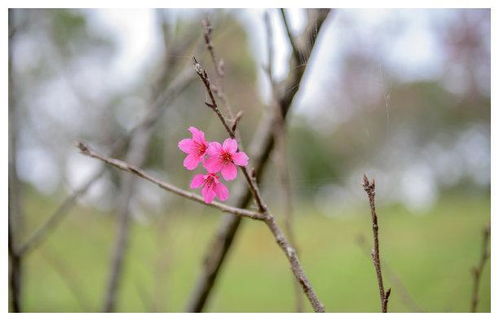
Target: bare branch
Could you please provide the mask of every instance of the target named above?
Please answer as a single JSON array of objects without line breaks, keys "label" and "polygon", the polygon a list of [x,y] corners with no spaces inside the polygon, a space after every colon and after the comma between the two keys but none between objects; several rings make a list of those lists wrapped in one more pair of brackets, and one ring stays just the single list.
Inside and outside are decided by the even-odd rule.
[{"label": "bare branch", "polygon": [[225,118],[221,112],[216,101],[213,93],[211,84],[207,73],[205,69],[203,69],[196,59],[197,58],[193,57],[194,65],[194,69],[196,73],[200,78],[205,86],[211,102],[204,102],[207,106],[214,110],[226,130],[229,134],[231,138],[235,138],[235,135]]},{"label": "bare branch", "polygon": [[[204,264],[199,277],[190,298],[187,309],[190,312],[198,312],[202,311],[206,303],[216,281],[220,269],[233,242],[242,221],[240,217],[232,216],[228,216],[222,222],[212,242],[210,242],[205,255]],[[258,180],[262,175],[274,145],[274,137],[275,115],[270,115],[261,121],[249,149],[249,154],[256,173],[255,179]],[[306,64],[300,67],[296,63],[292,63],[292,67],[288,76],[283,85],[284,88],[293,88],[279,93],[278,101],[284,118],[286,116],[297,91],[306,67]],[[315,44],[316,36],[311,34],[319,34],[322,25],[326,18],[328,10],[316,10],[321,12],[317,14],[317,19],[309,19],[308,25],[313,27],[306,28],[305,34],[302,35],[306,42],[307,49],[304,53],[303,61],[307,62]],[[237,187],[233,197],[234,203],[237,207],[246,207],[250,204],[252,192],[242,181]]]},{"label": "bare branch", "polygon": [[243,115],[243,112],[241,111],[239,111],[233,121],[232,124],[231,130],[236,133],[238,128],[239,127],[237,127],[240,120]]},{"label": "bare branch", "polygon": [[[276,124],[274,132],[274,138],[277,147],[275,151],[277,163],[284,200],[284,214],[285,230],[292,244],[298,253],[297,244],[293,229],[293,212],[292,195],[287,158],[286,125],[285,120],[282,114],[282,110],[276,100],[278,94],[276,91],[276,85],[273,78],[273,31],[268,11],[266,11],[264,17],[264,21],[266,29],[267,39],[267,47],[268,63],[265,69],[271,86],[271,103],[268,105],[272,108],[271,112],[275,113]],[[295,292],[295,303],[297,312],[303,312],[303,301],[302,292],[299,283],[293,281]]]},{"label": "bare branch", "polygon": [[293,56],[296,64],[300,64],[301,58],[301,54],[300,50],[292,33],[290,28],[286,13],[284,8],[281,8],[280,11],[282,20],[288,37],[289,42],[291,46]]},{"label": "bare branch", "polygon": [[[222,124],[231,138],[236,138],[234,132],[231,127],[229,127],[227,119],[223,115],[220,111],[211,89],[212,87],[206,71],[197,61],[195,58],[193,58],[195,63],[194,67],[196,72],[204,84],[211,101],[210,103],[206,103],[216,114],[220,120]],[[246,167],[240,167],[248,183],[250,189],[261,213],[265,213],[267,209],[266,205],[264,204],[257,186],[255,180],[251,178]]]},{"label": "bare branch", "polygon": [[273,95],[275,90],[275,85],[273,77],[273,61],[274,51],[273,34],[273,30],[268,10],[266,10],[264,16],[264,22],[266,34],[267,46],[267,63],[265,67],[265,70],[267,74],[273,90]]},{"label": "bare branch", "polygon": [[[418,312],[425,312],[414,300],[409,291],[395,271],[387,264],[385,260],[381,259],[381,262],[384,268],[385,274],[393,285],[400,295],[402,301],[411,311]],[[367,256],[371,258],[371,252],[365,238],[361,235],[357,238],[356,242],[359,246],[366,254]]]},{"label": "bare branch", "polygon": [[13,312],[22,312],[22,306],[23,265],[23,257],[17,253],[17,246],[24,229],[24,214],[22,209],[20,196],[21,188],[19,181],[16,164],[17,162],[17,135],[18,125],[16,124],[19,113],[17,109],[15,87],[17,83],[15,80],[13,68],[14,64],[14,56],[13,51],[14,41],[18,34],[14,32],[15,23],[14,18],[14,9],[9,9],[8,12],[10,40],[9,38],[8,61],[9,97],[9,127],[8,166],[9,170],[8,177],[8,243],[9,265],[9,310]]},{"label": "bare branch", "polygon": [[372,225],[374,243],[374,247],[371,254],[372,259],[376,272],[376,273],[380,295],[381,308],[382,312],[387,313],[387,308],[388,302],[391,291],[391,289],[385,292],[383,282],[381,267],[378,230],[379,230],[378,222],[375,205],[375,183],[374,178],[371,184],[365,174],[363,180],[363,186],[368,196],[371,211]]},{"label": "bare branch", "polygon": [[[265,216],[265,222],[275,237],[276,241],[286,255],[291,265],[291,268],[297,280],[302,287],[304,292],[309,300],[315,312],[324,312],[324,307],[317,297],[300,264],[295,250],[286,238],[276,223],[274,218],[270,213],[267,206],[262,197],[254,175],[250,175],[247,166],[240,166],[241,169],[245,177],[249,187],[258,206],[259,212]],[[196,60],[194,59],[196,63],[195,69],[207,89],[211,101],[210,105],[217,115],[231,137],[234,138],[234,133],[227,125],[227,121],[222,114],[218,111],[217,104],[211,91],[210,81],[207,76],[206,72]]]},{"label": "bare branch", "polygon": [[121,170],[131,173],[155,184],[165,190],[196,202],[218,209],[223,212],[232,214],[243,217],[246,217],[257,220],[263,220],[265,215],[249,210],[242,209],[223,204],[224,203],[213,202],[209,204],[206,204],[201,196],[182,189],[170,184],[153,177],[137,167],[124,161],[104,156],[92,150],[85,144],[81,142],[77,142],[76,146],[77,146],[82,154],[98,159]]},{"label": "bare branch", "polygon": [[209,52],[216,75],[215,79],[215,83],[211,83],[212,89],[221,100],[223,105],[231,119],[234,118],[232,109],[223,88],[224,76],[225,76],[224,69],[224,61],[216,58],[214,47],[212,41],[212,36],[213,28],[209,20],[206,18],[202,20],[203,28],[203,35],[205,42],[206,48]]},{"label": "bare branch", "polygon": [[223,78],[224,74],[224,70],[221,68],[220,63],[216,58],[213,45],[211,36],[213,29],[211,24],[209,20],[208,19],[204,19],[202,20],[203,28],[203,34],[206,46],[207,49],[211,57],[214,68],[219,78]]},{"label": "bare branch", "polygon": [[479,289],[481,277],[487,261],[490,257],[489,245],[490,237],[490,224],[483,229],[482,236],[482,251],[481,255],[480,260],[477,266],[473,267],[471,271],[473,278],[473,282],[471,303],[471,307],[470,312],[476,312],[477,310],[479,299]]}]

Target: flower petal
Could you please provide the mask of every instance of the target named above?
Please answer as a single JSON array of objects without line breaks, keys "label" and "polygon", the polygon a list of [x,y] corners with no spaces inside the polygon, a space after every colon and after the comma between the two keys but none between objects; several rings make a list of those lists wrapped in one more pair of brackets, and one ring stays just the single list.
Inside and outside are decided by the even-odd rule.
[{"label": "flower petal", "polygon": [[208,146],[207,151],[206,151],[208,155],[215,156],[221,154],[222,150],[222,146],[220,143],[216,142],[210,142]]},{"label": "flower petal", "polygon": [[194,154],[190,154],[184,159],[183,163],[184,167],[189,170],[192,170],[196,168],[201,160],[201,158]]},{"label": "flower petal", "polygon": [[180,150],[186,153],[191,153],[196,150],[196,145],[192,139],[181,139],[183,140],[179,141],[178,146]]},{"label": "flower petal", "polygon": [[219,200],[224,201],[228,199],[229,197],[229,191],[227,187],[223,184],[221,183],[217,183],[219,184],[216,184],[214,189],[217,197],[218,197]]},{"label": "flower petal", "polygon": [[233,162],[237,165],[242,166],[247,166],[249,158],[248,157],[244,152],[236,152],[232,157]]},{"label": "flower petal", "polygon": [[238,147],[237,142],[235,139],[229,138],[225,140],[223,144],[223,150],[228,152],[232,154],[236,152]]},{"label": "flower petal", "polygon": [[226,164],[222,167],[221,172],[224,179],[228,181],[231,180],[235,179],[237,176],[237,168],[233,163],[229,163],[227,164]]},{"label": "flower petal", "polygon": [[211,173],[215,173],[219,172],[222,168],[223,167],[223,163],[219,157],[217,156],[209,156],[203,163],[203,165],[208,172]]},{"label": "flower petal", "polygon": [[191,126],[188,130],[192,133],[193,137],[193,140],[197,142],[202,144],[206,143],[205,136],[204,132],[196,128]]},{"label": "flower petal", "polygon": [[193,177],[193,178],[190,185],[190,188],[195,189],[196,189],[203,185],[204,183],[204,175],[202,174],[198,174]]},{"label": "flower petal", "polygon": [[213,187],[208,186],[210,185],[205,185],[202,190],[201,193],[204,199],[205,203],[212,203],[213,200],[216,195],[215,190],[214,192]]}]

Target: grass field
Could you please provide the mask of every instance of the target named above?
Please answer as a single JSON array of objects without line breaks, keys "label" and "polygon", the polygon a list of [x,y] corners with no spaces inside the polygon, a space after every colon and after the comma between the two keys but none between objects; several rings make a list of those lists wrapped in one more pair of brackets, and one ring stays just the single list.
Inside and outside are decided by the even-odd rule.
[{"label": "grass field", "polygon": [[[386,286],[393,287],[389,311],[405,312],[414,310],[394,277],[402,282],[415,304],[425,312],[464,312],[469,310],[471,289],[470,268],[479,260],[482,229],[490,218],[490,199],[450,197],[439,203],[431,212],[424,215],[411,214],[401,206],[379,207],[382,258],[391,273],[384,269]],[[188,214],[179,211],[134,224],[118,305],[118,312],[141,312],[156,311],[183,312],[190,291],[194,284],[202,262],[202,254],[207,247],[222,215],[199,206],[185,203]],[[45,243],[28,256],[26,262],[24,296],[25,310],[35,312],[57,312],[100,311],[115,226],[111,217],[90,209],[79,208],[74,210],[68,218]],[[371,239],[370,221],[367,203],[348,214],[340,217],[328,217],[303,205],[299,212],[308,213],[297,218],[296,227],[303,265],[312,283],[329,312],[379,312],[379,300],[374,270],[369,257],[356,240],[363,234],[370,245]],[[211,312],[294,312],[294,299],[292,277],[285,259],[263,224],[252,221],[245,221],[207,308]],[[55,204],[39,198],[31,198],[26,204],[28,229],[34,229]],[[481,283],[479,311],[490,311],[490,263],[488,263]],[[309,304],[305,302],[306,310],[310,311]]]}]

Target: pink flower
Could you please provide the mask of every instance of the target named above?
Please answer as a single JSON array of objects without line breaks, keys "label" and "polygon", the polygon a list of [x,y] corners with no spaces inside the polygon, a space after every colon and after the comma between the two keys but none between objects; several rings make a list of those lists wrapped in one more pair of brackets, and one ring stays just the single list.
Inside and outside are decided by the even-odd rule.
[{"label": "pink flower", "polygon": [[204,165],[208,172],[212,173],[216,173],[220,171],[225,180],[232,180],[236,178],[237,174],[237,169],[236,165],[245,166],[248,164],[248,156],[243,152],[237,152],[238,148],[237,143],[235,139],[228,138],[223,142],[223,146],[217,142],[210,143],[207,150],[208,158],[205,160]]},{"label": "pink flower", "polygon": [[191,188],[196,189],[202,186],[201,193],[206,203],[211,203],[216,196],[219,200],[223,201],[227,200],[229,196],[229,192],[227,188],[224,184],[220,182],[218,175],[215,173],[209,173],[205,175],[199,174],[194,176],[190,185]]},{"label": "pink flower", "polygon": [[182,139],[178,144],[179,149],[188,154],[184,160],[183,164],[185,168],[189,170],[193,170],[198,166],[199,162],[202,162],[206,153],[208,147],[208,143],[205,139],[204,132],[194,127],[189,127],[188,131],[189,130],[192,134],[192,139]]}]

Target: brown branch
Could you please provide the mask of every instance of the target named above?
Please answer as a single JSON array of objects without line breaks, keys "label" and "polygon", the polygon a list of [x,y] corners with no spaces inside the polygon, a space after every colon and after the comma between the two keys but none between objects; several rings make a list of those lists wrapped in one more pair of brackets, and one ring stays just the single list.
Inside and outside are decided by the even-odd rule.
[{"label": "brown branch", "polygon": [[205,203],[203,197],[182,189],[151,176],[141,169],[124,161],[102,155],[94,151],[85,144],[81,142],[77,142],[76,145],[82,154],[98,159],[121,170],[131,173],[153,183],[163,189],[170,192],[191,200],[217,209],[223,212],[232,214],[243,217],[247,217],[256,220],[263,220],[264,216],[260,213],[249,210],[238,208],[221,203],[215,202],[208,204]]},{"label": "brown branch", "polygon": [[[281,109],[276,100],[276,86],[273,77],[273,32],[269,14],[266,10],[264,17],[264,21],[266,29],[267,41],[267,58],[268,62],[265,69],[271,86],[271,102],[269,105],[274,108],[271,112],[275,113],[276,124],[275,128],[274,137],[277,146],[275,151],[281,186],[282,186],[284,201],[284,216],[285,230],[292,244],[299,253],[293,228],[293,212],[292,195],[287,157],[286,124]],[[293,278],[293,282],[295,293],[295,304],[297,312],[303,312],[303,301],[302,292],[299,284]]]},{"label": "brown branch", "polygon": [[212,86],[207,73],[201,66],[198,62],[194,56],[193,58],[195,71],[202,81],[210,98],[210,102],[205,102],[205,104],[213,110],[216,114],[222,123],[224,127],[229,134],[231,138],[235,138],[235,134],[229,125],[225,118],[221,112],[216,101],[212,90]]},{"label": "brown branch", "polygon": [[294,249],[284,235],[276,223],[274,217],[267,212],[263,213],[254,212],[249,210],[242,209],[216,202],[206,204],[201,196],[186,191],[151,176],[141,169],[126,162],[101,155],[92,150],[85,144],[78,142],[77,146],[82,154],[98,159],[117,168],[135,175],[151,182],[163,189],[188,199],[219,209],[220,211],[265,222],[273,234],[276,241],[285,254],[297,279],[302,286],[313,307],[316,312],[324,312],[324,308],[317,297],[310,283],[305,275]]},{"label": "brown branch", "polygon": [[490,225],[486,225],[488,226],[483,229],[482,236],[482,251],[480,259],[478,265],[472,268],[471,271],[473,279],[472,294],[471,303],[471,307],[470,312],[476,312],[477,310],[479,299],[479,289],[481,277],[487,261],[490,257],[489,245],[490,237]]},{"label": "brown branch", "polygon": [[297,65],[300,64],[301,58],[301,53],[297,43],[296,42],[295,38],[292,33],[291,30],[286,13],[283,7],[280,10],[281,16],[289,41],[292,51],[293,56]]},{"label": "brown branch", "polygon": [[[210,103],[206,103],[216,114],[224,127],[231,138],[236,138],[235,133],[232,129],[227,120],[220,111],[217,103],[213,95],[211,83],[206,71],[197,61],[195,57],[193,57],[194,61],[194,68],[196,72],[202,81],[210,98]],[[255,180],[250,176],[247,167],[240,167],[243,173],[250,189],[256,202],[260,212],[264,214],[267,210],[266,204],[264,204],[256,184]]]},{"label": "brown branch", "polygon": [[[124,175],[120,177],[120,195],[119,195],[117,216],[118,222],[116,236],[111,254],[111,259],[109,267],[109,273],[104,300],[102,308],[103,312],[110,312],[114,311],[116,303],[116,299],[122,273],[124,256],[128,246],[131,215],[130,206],[130,201],[133,196],[135,188],[135,181],[134,177]],[[143,130],[136,133],[131,140],[129,150],[126,157],[127,161],[132,162],[140,166],[144,161],[148,144],[153,132],[149,130]]]},{"label": "brown branch", "polygon": [[381,307],[382,312],[385,313],[387,312],[387,307],[391,289],[385,292],[384,288],[381,268],[381,264],[379,250],[379,239],[378,232],[379,228],[375,205],[375,183],[374,178],[371,184],[365,174],[363,180],[363,185],[364,189],[368,195],[371,212],[374,247],[371,254],[372,260],[375,268],[378,284],[380,297]]},{"label": "brown branch", "polygon": [[202,20],[203,28],[203,37],[205,42],[206,48],[210,55],[215,72],[216,76],[215,83],[211,84],[213,90],[221,100],[224,107],[226,109],[229,116],[232,120],[234,117],[233,112],[227,97],[225,94],[223,87],[224,75],[224,62],[221,58],[219,61],[216,57],[214,47],[212,41],[212,36],[213,28],[209,20],[207,18]]},{"label": "brown branch", "polygon": [[[212,242],[208,245],[200,275],[198,278],[187,307],[188,312],[201,312],[205,306],[216,280],[221,267],[234,241],[242,221],[240,217],[232,216],[227,216],[220,225]],[[261,121],[249,149],[249,153],[256,175],[255,180],[259,180],[263,173],[274,145],[274,137],[275,115],[270,115]],[[289,75],[282,85],[286,88],[293,88],[293,90],[280,91],[277,98],[284,118],[287,115],[300,83],[307,65],[299,66],[292,61]],[[308,50],[304,51],[303,60],[307,63],[315,43],[316,36],[320,31],[321,27],[327,16],[329,9],[315,10],[317,18],[309,20],[309,26],[315,26],[307,28],[303,35],[305,46]],[[247,207],[250,203],[252,193],[245,183],[241,181],[233,194],[234,204],[238,207]]]},{"label": "brown branch", "polygon": [[[418,312],[425,312],[414,300],[409,291],[395,271],[386,263],[386,260],[381,259],[381,262],[386,273],[385,274],[393,285],[393,286],[400,294],[402,301],[411,311]],[[357,243],[361,249],[365,252],[368,257],[371,257],[371,252],[364,236],[360,235],[357,239]]]},{"label": "brown branch", "polygon": [[[291,268],[296,278],[310,302],[315,312],[324,312],[324,307],[315,293],[310,283],[305,275],[297,256],[296,251],[291,244],[286,238],[276,223],[274,218],[269,211],[267,206],[262,197],[254,175],[250,175],[247,166],[240,166],[241,169],[248,184],[249,189],[252,191],[253,197],[258,207],[260,213],[264,215],[265,219],[265,222],[273,234],[278,244],[286,255],[291,265]],[[227,121],[224,117],[218,110],[217,103],[211,91],[210,81],[205,70],[202,67],[194,57],[195,65],[195,69],[205,86],[212,103],[207,105],[211,107],[217,115],[231,137],[234,138],[234,133],[227,125]]]},{"label": "brown branch", "polygon": [[16,164],[17,160],[17,132],[19,128],[17,123],[19,113],[16,98],[15,86],[17,85],[13,69],[15,56],[13,52],[14,41],[18,34],[14,30],[15,25],[14,16],[14,9],[9,9],[8,12],[9,26],[9,33],[13,34],[9,40],[8,57],[9,101],[9,125],[8,164],[9,171],[8,176],[8,244],[9,266],[9,311],[18,312],[22,312],[22,292],[24,264],[23,256],[17,253],[17,246],[24,229],[24,215],[21,204],[21,187],[19,181]]},{"label": "brown branch", "polygon": [[270,80],[273,95],[275,90],[275,85],[273,75],[273,59],[274,53],[273,36],[273,32],[270,15],[267,9],[264,15],[264,22],[266,35],[267,53],[267,63],[265,67],[265,70],[268,76],[269,82]]},{"label": "brown branch", "polygon": [[222,60],[217,60],[215,55],[214,48],[211,35],[213,30],[212,26],[209,20],[208,19],[204,19],[202,20],[203,30],[203,36],[205,41],[206,47],[209,53],[212,60],[213,65],[217,75],[219,78],[223,78],[224,75],[224,71],[222,65]]}]

